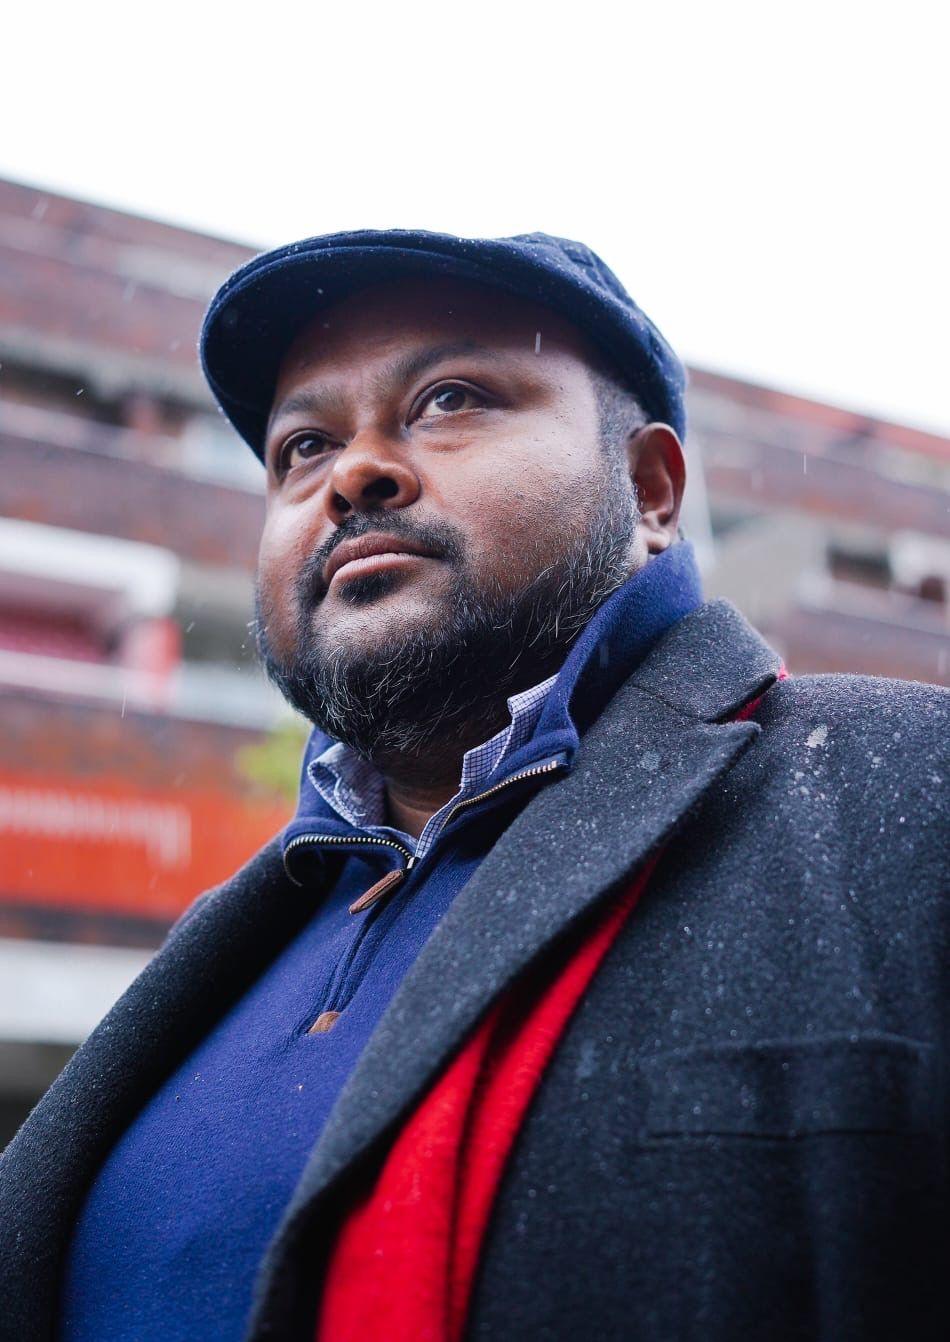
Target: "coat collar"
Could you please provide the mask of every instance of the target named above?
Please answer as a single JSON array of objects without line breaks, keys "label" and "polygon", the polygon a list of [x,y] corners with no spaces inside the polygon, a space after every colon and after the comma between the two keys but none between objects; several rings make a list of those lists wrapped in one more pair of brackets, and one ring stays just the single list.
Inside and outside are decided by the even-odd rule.
[{"label": "coat collar", "polygon": [[[323,1200],[411,1107],[486,1009],[553,941],[569,931],[673,832],[686,813],[737,758],[760,730],[755,724],[722,721],[774,681],[780,660],[728,603],[716,601],[688,614],[659,641],[582,738],[573,771],[535,796],[496,845],[449,910],[399,989],[350,1078],[313,1153],[266,1258],[259,1284],[256,1335],[262,1337],[297,1308],[290,1268],[306,1244]],[[323,890],[302,890],[287,879],[276,840],[226,884],[205,896],[88,1040],[35,1110],[3,1158],[0,1192],[0,1286],[29,1316],[8,1316],[0,1337],[39,1336],[51,1329],[62,1259],[75,1215],[96,1168],[141,1104],[309,918]],[[27,1276],[35,1285],[27,1302],[21,1285]]]}]

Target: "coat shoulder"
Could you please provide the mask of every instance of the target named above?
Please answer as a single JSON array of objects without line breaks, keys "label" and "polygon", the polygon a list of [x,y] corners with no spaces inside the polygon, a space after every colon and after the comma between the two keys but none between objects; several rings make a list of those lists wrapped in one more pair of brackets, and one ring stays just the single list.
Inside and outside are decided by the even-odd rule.
[{"label": "coat shoulder", "polygon": [[199,893],[183,911],[169,929],[166,935],[164,945],[174,939],[199,914],[210,905],[230,900],[241,895],[245,890],[261,883],[271,886],[283,876],[281,835],[276,835],[249,859],[244,865],[218,885]]},{"label": "coat shoulder", "polygon": [[950,692],[933,685],[857,675],[804,675],[778,682],[763,700],[754,718],[760,728],[748,783],[753,791],[765,787],[778,812],[785,814],[835,813],[837,833],[859,844],[879,844],[895,831],[901,837],[897,845],[908,858],[923,845],[934,854],[936,835],[947,828],[946,780],[950,769]]},{"label": "coat shoulder", "polygon": [[906,714],[913,717],[922,712],[936,711],[945,714],[950,706],[950,691],[935,684],[858,674],[808,674],[790,676],[776,685],[776,691],[790,707],[815,705],[827,705],[829,711],[842,716],[887,712],[891,714]]},{"label": "coat shoulder", "polygon": [[801,737],[806,749],[858,759],[863,757],[890,768],[914,769],[947,756],[948,726],[950,722],[950,691],[934,685],[861,675],[830,674],[794,676],[777,683],[764,699],[756,717],[766,738],[789,746]]}]

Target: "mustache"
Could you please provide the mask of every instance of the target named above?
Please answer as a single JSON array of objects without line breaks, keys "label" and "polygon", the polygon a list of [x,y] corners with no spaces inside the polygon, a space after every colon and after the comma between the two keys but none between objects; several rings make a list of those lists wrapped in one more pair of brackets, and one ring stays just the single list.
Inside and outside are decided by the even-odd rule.
[{"label": "mustache", "polygon": [[427,550],[434,556],[455,566],[461,566],[465,553],[464,539],[460,530],[443,522],[427,522],[408,518],[396,509],[386,513],[360,514],[346,519],[327,540],[315,549],[307,559],[298,577],[298,594],[302,605],[323,600],[328,589],[323,577],[324,567],[336,548],[344,542],[357,539],[372,533],[382,533],[414,542]]}]

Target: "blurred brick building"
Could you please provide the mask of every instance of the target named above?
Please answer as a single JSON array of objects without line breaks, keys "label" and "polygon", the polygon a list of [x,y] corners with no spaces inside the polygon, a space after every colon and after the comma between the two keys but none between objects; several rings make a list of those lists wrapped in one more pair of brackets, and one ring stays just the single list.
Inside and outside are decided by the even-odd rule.
[{"label": "blurred brick building", "polygon": [[[231,243],[0,180],[0,1117],[0,1143],[194,895],[229,874],[283,823],[288,813],[286,714],[254,665],[248,627],[262,496],[261,468],[217,414],[198,370],[195,341],[205,304],[223,277],[250,253]],[[782,649],[792,672],[849,670],[942,682],[947,680],[950,440],[693,368],[690,398],[690,484],[685,526],[700,548],[710,593],[730,596]]]}]

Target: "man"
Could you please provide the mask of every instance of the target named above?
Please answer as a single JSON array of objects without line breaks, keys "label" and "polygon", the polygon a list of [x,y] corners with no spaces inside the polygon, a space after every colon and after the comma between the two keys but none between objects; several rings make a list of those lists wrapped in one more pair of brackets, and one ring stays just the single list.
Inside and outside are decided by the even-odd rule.
[{"label": "man", "polygon": [[199,899],[34,1112],[4,1157],[0,1225],[5,1339],[321,1338],[853,1339],[947,1335],[947,916],[938,825],[947,701],[933,688],[855,677],[785,678],[776,656],[728,603],[703,604],[691,551],[678,532],[684,480],[682,366],[612,274],[586,247],[541,235],[493,241],[390,231],[323,236],[255,259],[224,284],[205,319],[203,366],[221,407],[267,468],[267,507],[258,578],[258,641],[267,672],[313,724],[295,821],[233,879]]}]

